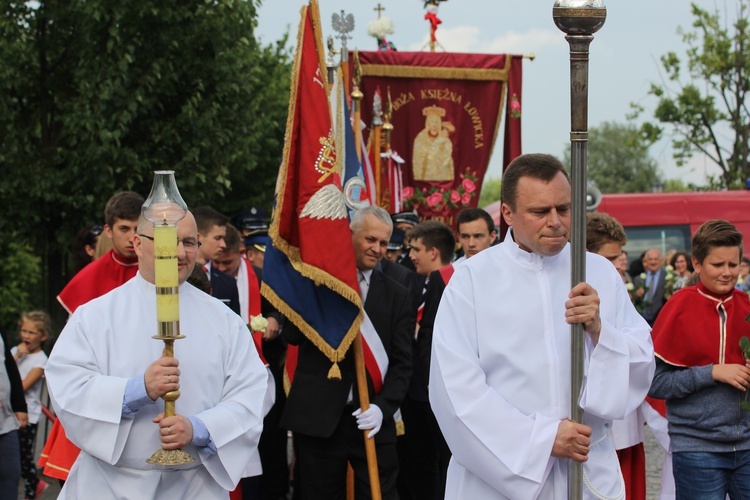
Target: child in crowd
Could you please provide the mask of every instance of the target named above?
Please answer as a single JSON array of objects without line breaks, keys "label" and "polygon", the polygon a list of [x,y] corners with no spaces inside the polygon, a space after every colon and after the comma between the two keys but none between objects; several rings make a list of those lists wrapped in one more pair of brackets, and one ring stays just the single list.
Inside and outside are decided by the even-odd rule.
[{"label": "child in crowd", "polygon": [[723,500],[728,493],[731,498],[750,498],[750,411],[745,399],[750,382],[750,361],[746,360],[740,347],[740,338],[750,335],[750,324],[746,320],[750,312],[748,295],[735,289],[742,253],[742,235],[729,221],[713,220],[703,224],[694,235],[692,245],[692,262],[700,281],[694,286],[686,286],[668,301],[655,322],[652,333],[656,358],[656,371],[649,396],[666,400],[667,413],[677,499],[697,498]]},{"label": "child in crowd", "polygon": [[34,499],[48,487],[47,483],[38,479],[34,458],[34,446],[39,419],[41,415],[41,401],[42,379],[47,361],[47,356],[42,349],[42,344],[51,334],[51,321],[49,316],[46,312],[38,311],[32,311],[21,314],[19,322],[19,334],[21,341],[18,346],[12,348],[11,352],[17,364],[22,380],[28,411],[29,423],[19,430],[19,434],[21,457],[21,470],[25,488],[25,498]]},{"label": "child in crowd", "polygon": [[742,291],[750,293],[750,258],[743,256],[740,265],[740,270],[738,279],[736,287]]}]

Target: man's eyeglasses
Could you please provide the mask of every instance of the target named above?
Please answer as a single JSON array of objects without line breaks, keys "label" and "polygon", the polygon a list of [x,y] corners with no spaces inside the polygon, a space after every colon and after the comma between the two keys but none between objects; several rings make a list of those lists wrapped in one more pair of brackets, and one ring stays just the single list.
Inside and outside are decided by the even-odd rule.
[{"label": "man's eyeglasses", "polygon": [[[191,252],[197,250],[201,246],[201,242],[200,242],[193,238],[186,238],[184,239],[178,238],[178,244],[181,242],[186,252]],[[138,232],[138,236],[154,241],[154,237],[139,233]]]}]

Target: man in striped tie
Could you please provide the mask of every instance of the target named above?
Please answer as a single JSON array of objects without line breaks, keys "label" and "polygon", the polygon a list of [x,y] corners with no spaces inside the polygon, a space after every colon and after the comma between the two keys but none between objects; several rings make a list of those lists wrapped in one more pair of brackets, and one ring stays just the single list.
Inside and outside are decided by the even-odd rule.
[{"label": "man in striped tie", "polygon": [[665,284],[666,272],[662,266],[663,262],[661,251],[656,248],[651,248],[644,253],[643,261],[645,272],[634,279],[634,284],[638,295],[644,297],[644,306],[641,314],[652,327],[665,301]]}]

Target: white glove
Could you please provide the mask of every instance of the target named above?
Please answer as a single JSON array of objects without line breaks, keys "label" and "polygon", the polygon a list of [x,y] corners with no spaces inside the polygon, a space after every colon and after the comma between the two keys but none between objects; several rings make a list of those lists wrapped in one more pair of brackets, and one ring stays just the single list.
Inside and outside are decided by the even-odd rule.
[{"label": "white glove", "polygon": [[356,417],[359,430],[372,429],[370,433],[367,435],[368,439],[374,437],[380,430],[383,420],[383,413],[377,405],[371,404],[368,409],[364,412],[361,411],[361,407],[351,414]]}]

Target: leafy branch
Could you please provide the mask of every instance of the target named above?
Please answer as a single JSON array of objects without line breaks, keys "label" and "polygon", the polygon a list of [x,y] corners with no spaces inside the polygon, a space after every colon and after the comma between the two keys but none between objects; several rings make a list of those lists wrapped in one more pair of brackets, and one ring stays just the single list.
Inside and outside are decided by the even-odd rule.
[{"label": "leafy branch", "polygon": [[[666,83],[652,84],[648,94],[658,99],[654,117],[658,123],[645,123],[642,128],[649,136],[658,137],[663,133],[663,125],[670,126],[675,161],[682,166],[697,153],[705,155],[722,170],[721,187],[740,187],[750,175],[750,115],[746,101],[750,87],[750,57],[747,52],[750,45],[750,21],[748,17],[748,0],[736,0],[737,12],[731,23],[721,19],[718,10],[710,13],[693,3],[691,7],[694,20],[691,31],[677,30],[686,45],[685,61],[672,51],[659,58],[668,79]],[[643,110],[642,106],[633,104],[634,116],[638,116]],[[728,136],[724,132],[725,128],[732,131]]]}]

